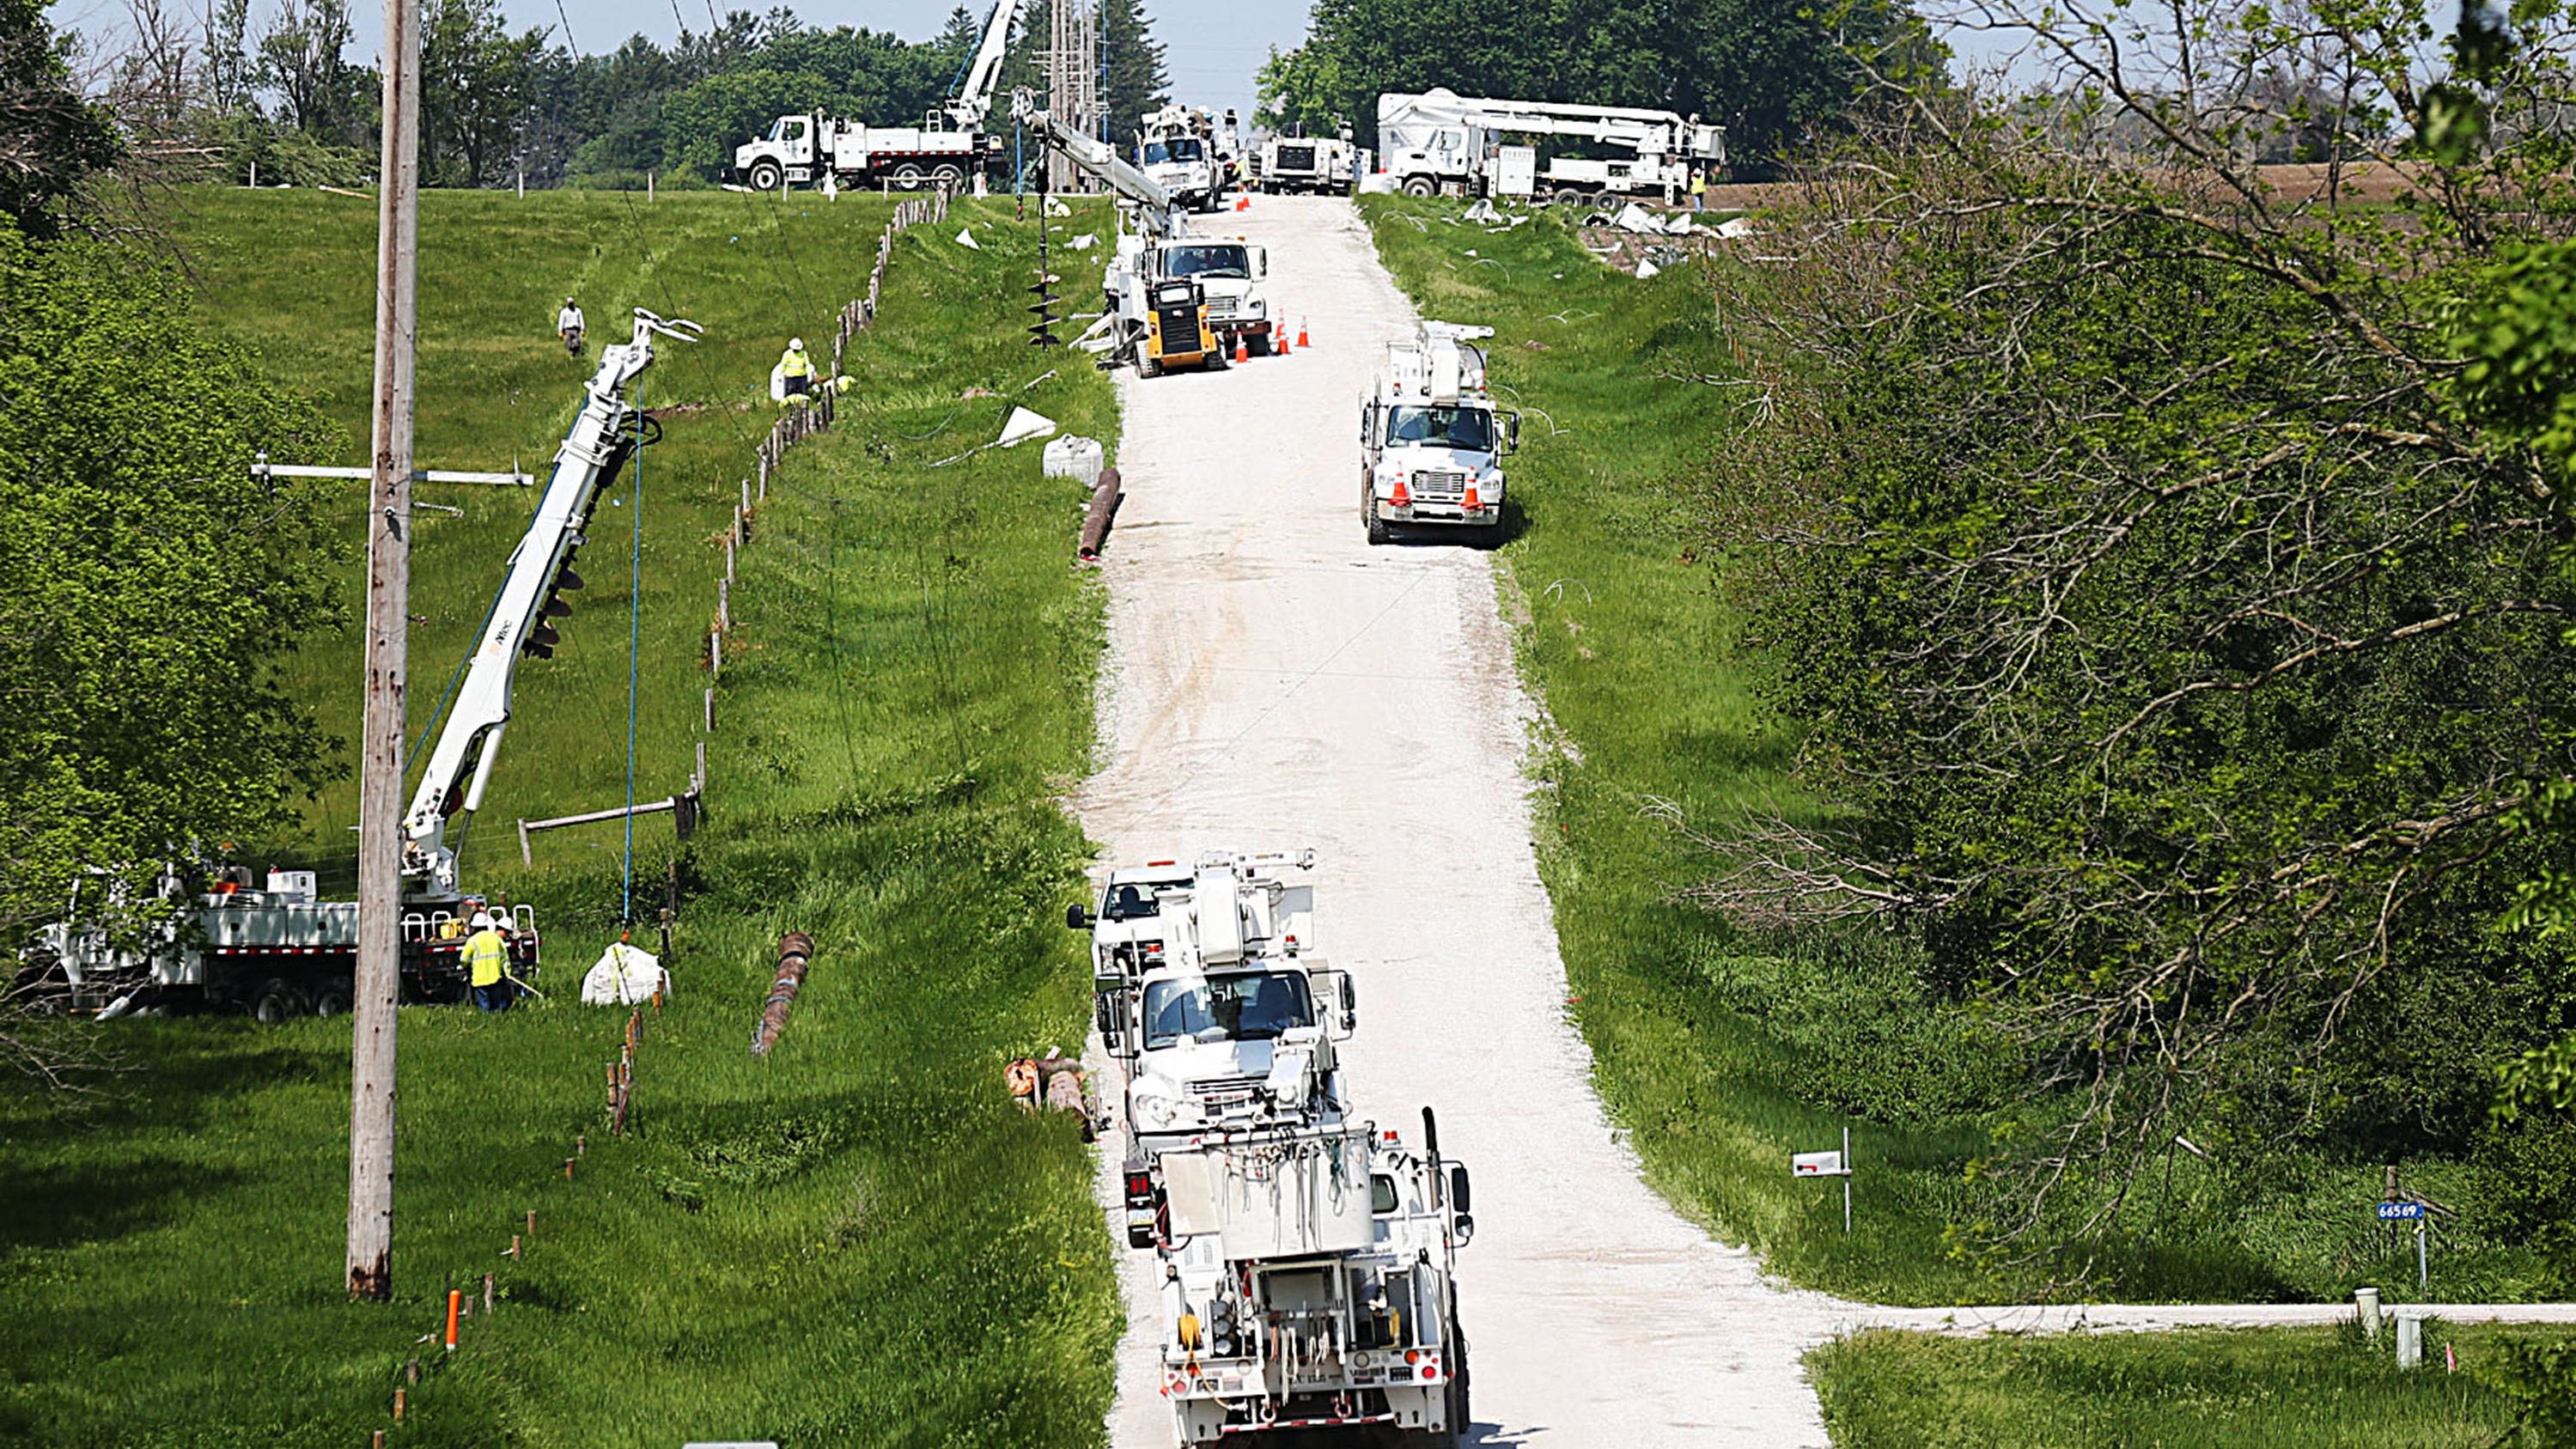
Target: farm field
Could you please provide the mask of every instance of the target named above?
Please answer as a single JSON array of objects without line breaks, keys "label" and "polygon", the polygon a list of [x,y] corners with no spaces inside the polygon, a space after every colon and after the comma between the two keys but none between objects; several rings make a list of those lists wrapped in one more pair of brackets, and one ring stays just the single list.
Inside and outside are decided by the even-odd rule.
[{"label": "farm field", "polygon": [[[393,1307],[350,1306],[340,1289],[349,1064],[347,1021],[134,1020],[111,1024],[124,1071],[72,1101],[0,1089],[0,1278],[18,1307],[0,1327],[0,1440],[34,1446],[358,1444],[664,1446],[699,1437],[854,1443],[1087,1443],[1099,1437],[1118,1310],[1076,1125],[1013,1111],[999,1083],[1007,1056],[1081,1040],[1089,989],[1078,943],[1059,924],[1088,850],[1054,798],[1087,759],[1099,599],[1070,559],[1080,490],[1040,480],[1033,448],[929,465],[991,438],[1012,399],[1091,436],[1116,437],[1115,397],[1098,373],[1027,349],[1016,304],[1036,240],[997,200],[900,240],[882,322],[856,345],[841,426],[791,454],[742,557],[704,827],[681,860],[673,997],[643,1024],[630,1135],[610,1137],[602,1087],[628,1013],[577,1006],[572,988],[619,912],[615,830],[542,846],[535,875],[521,874],[505,820],[623,798],[626,537],[606,526],[584,560],[594,580],[555,660],[529,668],[470,879],[507,882],[547,912],[551,1000],[502,1015],[405,1009]],[[644,457],[643,793],[667,792],[692,764],[724,511],[769,413],[752,398],[785,334],[818,335],[866,280],[883,206],[667,196],[642,220],[617,196],[429,195],[425,209],[422,459],[435,467],[539,466],[571,411],[578,375],[545,331],[566,289],[581,295],[598,339],[629,302],[706,322],[713,342],[669,353],[643,384],[670,437]],[[338,197],[191,193],[175,228],[222,324],[347,418],[363,391],[370,212]],[[473,627],[530,500],[516,491],[426,490],[468,514],[422,523],[418,697]],[[813,975],[775,1052],[746,1052],[784,930],[816,937]],[[354,639],[317,640],[300,661],[315,707],[353,716]],[[452,1357],[429,1345],[451,1282],[476,1291],[495,1273],[495,1308],[467,1319]],[[306,847],[323,859],[346,800],[321,802]],[[668,824],[638,828],[660,904]]]}]

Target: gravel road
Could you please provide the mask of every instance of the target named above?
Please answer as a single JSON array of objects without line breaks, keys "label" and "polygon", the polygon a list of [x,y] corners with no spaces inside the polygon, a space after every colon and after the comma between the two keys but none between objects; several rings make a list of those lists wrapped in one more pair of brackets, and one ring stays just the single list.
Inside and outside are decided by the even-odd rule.
[{"label": "gravel road", "polygon": [[[1122,380],[1126,430],[1119,451],[1126,496],[1102,567],[1111,593],[1100,768],[1075,802],[1083,825],[1117,863],[1227,849],[1317,849],[1318,953],[1356,976],[1362,1023],[1346,1057],[1362,1111],[1416,1130],[1421,1104],[1439,1109],[1444,1149],[1474,1173],[1478,1236],[1459,1256],[1463,1320],[1472,1346],[1474,1443],[1608,1449],[1680,1445],[1796,1449],[1828,1443],[1800,1355],[1831,1335],[1877,1325],[1959,1333],[2316,1323],[2350,1310],[2331,1306],[1888,1309],[1775,1287],[1749,1253],[1714,1242],[1649,1190],[1591,1090],[1589,1052],[1570,1025],[1549,902],[1536,875],[1522,763],[1532,709],[1517,680],[1489,555],[1450,542],[1368,548],[1357,517],[1357,404],[1387,341],[1410,335],[1413,316],[1347,201],[1264,197],[1200,228],[1268,245],[1273,302],[1309,331],[1313,349],[1216,373]],[[1115,1137],[1105,1140],[1099,1185],[1132,1311],[1110,1436],[1121,1449],[1166,1449],[1174,1438],[1157,1386],[1152,1254],[1125,1252]],[[2569,1321],[2567,1307],[2441,1309],[2446,1317]]]},{"label": "gravel road", "polygon": [[[1413,316],[1345,201],[1264,197],[1201,230],[1242,233],[1270,248],[1273,302],[1308,329],[1313,349],[1216,373],[1130,379],[1120,455],[1126,497],[1103,566],[1110,589],[1110,651],[1102,717],[1104,767],[1079,796],[1078,815],[1112,862],[1183,856],[1208,848],[1316,848],[1320,953],[1356,976],[1362,1020],[1347,1057],[1362,1110],[1417,1127],[1421,1104],[1440,1110],[1444,1149],[1474,1172],[1479,1235],[1460,1255],[1462,1317],[1472,1345],[1474,1435],[1481,1442],[1645,1449],[1658,1445],[1823,1446],[1825,1437],[1797,1355],[1831,1325],[1830,1301],[1765,1286],[1751,1257],[1716,1245],[1645,1187],[1591,1092],[1587,1051],[1566,1020],[1564,975],[1533,855],[1522,763],[1530,707],[1517,682],[1488,554],[1447,542],[1369,549],[1357,518],[1357,403],[1386,342],[1409,334]],[[1132,1335],[1123,1347],[1114,1443],[1159,1449],[1173,1440],[1151,1373],[1154,1346]],[[1133,1321],[1157,1321],[1142,1279],[1151,1254],[1127,1255]],[[1116,1153],[1105,1152],[1104,1198],[1114,1201]]]}]

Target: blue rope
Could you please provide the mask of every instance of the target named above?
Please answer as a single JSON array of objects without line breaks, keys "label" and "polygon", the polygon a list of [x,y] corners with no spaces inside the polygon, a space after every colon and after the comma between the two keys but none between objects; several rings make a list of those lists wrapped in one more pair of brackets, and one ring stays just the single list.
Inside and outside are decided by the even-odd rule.
[{"label": "blue rope", "polygon": [[631,927],[633,920],[634,811],[636,788],[638,689],[640,669],[640,584],[643,484],[643,416],[640,406],[635,413],[636,445],[633,456],[632,530],[633,538],[630,566],[630,649],[626,797],[621,892],[621,921]]}]

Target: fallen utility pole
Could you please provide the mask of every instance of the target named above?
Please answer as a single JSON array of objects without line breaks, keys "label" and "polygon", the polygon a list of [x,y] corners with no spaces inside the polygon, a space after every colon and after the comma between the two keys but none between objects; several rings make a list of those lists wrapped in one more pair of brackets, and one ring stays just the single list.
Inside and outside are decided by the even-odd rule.
[{"label": "fallen utility pole", "polygon": [[674,813],[676,837],[684,843],[692,836],[702,810],[699,785],[693,783],[690,791],[658,801],[541,820],[521,819],[517,822],[524,866],[533,867],[531,834],[546,830],[661,813]]},{"label": "fallen utility pole", "polygon": [[784,1030],[791,1007],[806,977],[814,942],[808,933],[790,932],[780,939],[778,969],[752,1044],[752,1054],[757,1057],[766,1055]]},{"label": "fallen utility pole", "polygon": [[1096,560],[1102,552],[1121,494],[1121,474],[1113,467],[1101,471],[1079,539],[1078,556],[1085,561]]},{"label": "fallen utility pole", "polygon": [[397,1010],[400,985],[401,833],[405,756],[409,560],[417,335],[417,166],[420,47],[417,0],[385,0],[378,289],[375,341],[364,700],[360,741],[359,924],[352,997],[352,1100],[346,1278],[351,1297],[384,1302],[391,1297]]}]

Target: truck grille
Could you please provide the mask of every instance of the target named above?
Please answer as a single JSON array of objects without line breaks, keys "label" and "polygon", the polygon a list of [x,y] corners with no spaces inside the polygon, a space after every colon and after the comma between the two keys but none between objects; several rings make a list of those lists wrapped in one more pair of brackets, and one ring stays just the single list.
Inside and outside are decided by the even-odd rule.
[{"label": "truck grille", "polygon": [[1216,294],[1207,299],[1208,314],[1211,320],[1220,320],[1231,319],[1237,315],[1239,307],[1239,299],[1230,295]]},{"label": "truck grille", "polygon": [[1415,498],[1442,501],[1456,501],[1462,499],[1468,482],[1468,475],[1462,472],[1442,470],[1415,471],[1411,480],[1411,490]]}]

